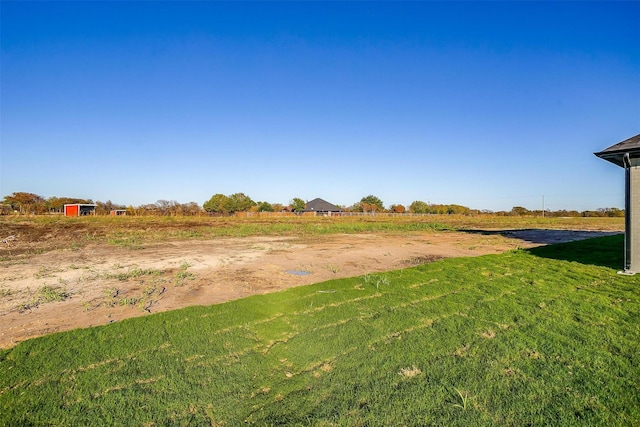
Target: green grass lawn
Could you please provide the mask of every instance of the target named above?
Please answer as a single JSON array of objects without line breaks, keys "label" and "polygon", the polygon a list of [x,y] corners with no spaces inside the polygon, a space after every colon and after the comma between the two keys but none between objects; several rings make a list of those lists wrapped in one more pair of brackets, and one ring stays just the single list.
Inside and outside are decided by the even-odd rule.
[{"label": "green grass lawn", "polygon": [[380,274],[331,281],[207,307],[193,307],[25,341],[12,349],[0,351],[0,425],[183,425],[232,426],[248,424],[317,426],[530,425],[640,425],[640,276],[618,276],[615,269],[622,264],[622,235],[562,245],[472,258],[447,259],[417,267]]}]

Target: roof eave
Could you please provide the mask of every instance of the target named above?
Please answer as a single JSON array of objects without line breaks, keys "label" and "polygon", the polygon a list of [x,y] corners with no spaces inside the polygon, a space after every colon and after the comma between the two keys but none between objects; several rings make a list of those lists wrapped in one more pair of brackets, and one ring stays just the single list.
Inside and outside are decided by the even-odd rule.
[{"label": "roof eave", "polygon": [[640,150],[626,150],[622,150],[610,151],[604,151],[595,153],[593,154],[602,159],[610,162],[620,167],[624,167],[623,159],[625,154],[629,154],[630,158],[640,158]]},{"label": "roof eave", "polygon": [[597,157],[604,159],[619,166],[624,167],[623,157],[628,153],[630,158],[640,158],[640,134],[639,134],[611,146],[600,152],[594,153]]}]

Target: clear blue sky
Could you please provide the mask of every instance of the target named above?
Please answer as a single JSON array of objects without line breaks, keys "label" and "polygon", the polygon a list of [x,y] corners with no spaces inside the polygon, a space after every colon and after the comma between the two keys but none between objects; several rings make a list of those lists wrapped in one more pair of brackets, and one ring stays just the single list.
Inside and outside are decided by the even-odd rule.
[{"label": "clear blue sky", "polygon": [[243,192],[256,200],[287,204],[294,196],[309,200],[319,196],[335,204],[351,205],[370,193],[380,197],[386,205],[422,200],[433,203],[455,203],[479,209],[508,210],[515,205],[539,210],[544,195],[548,210],[623,207],[623,170],[591,154],[640,133],[640,2],[203,2],[1,2],[1,110],[0,197],[22,190],[45,196],[64,196],[139,205],[162,199],[202,203],[214,194]]}]

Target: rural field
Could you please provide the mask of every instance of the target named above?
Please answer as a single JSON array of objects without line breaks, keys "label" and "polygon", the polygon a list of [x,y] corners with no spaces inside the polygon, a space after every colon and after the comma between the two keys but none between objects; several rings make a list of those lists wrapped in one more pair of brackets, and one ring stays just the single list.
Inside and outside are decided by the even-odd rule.
[{"label": "rural field", "polygon": [[318,425],[640,425],[640,278],[616,275],[622,263],[623,218],[425,217],[310,218],[306,217],[233,218],[127,217],[112,218],[10,217],[0,222],[0,332],[0,425]]},{"label": "rural field", "polygon": [[[443,216],[413,217],[386,217],[344,218],[284,217],[250,218],[164,217],[96,217],[74,218],[55,217],[9,218],[0,222],[0,239],[7,239],[0,248],[0,348],[10,347],[25,339],[74,328],[101,325],[128,318],[194,305],[208,305],[239,298],[327,280],[393,270],[443,258],[501,253],[512,249],[575,239],[577,229],[586,231],[585,238],[622,230],[623,220],[612,218],[584,218],[562,219]],[[537,237],[520,230],[534,227],[541,230],[556,230]]]}]

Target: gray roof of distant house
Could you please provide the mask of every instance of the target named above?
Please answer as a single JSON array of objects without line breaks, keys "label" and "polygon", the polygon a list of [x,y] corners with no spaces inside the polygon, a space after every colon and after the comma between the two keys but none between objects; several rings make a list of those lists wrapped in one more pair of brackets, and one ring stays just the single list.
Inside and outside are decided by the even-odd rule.
[{"label": "gray roof of distant house", "polygon": [[343,210],[332,204],[320,198],[317,198],[308,202],[305,206],[305,211],[326,212],[342,212]]},{"label": "gray roof of distant house", "polygon": [[640,158],[640,134],[637,135],[611,146],[600,152],[594,153],[597,156],[603,159],[611,162],[619,166],[623,167],[623,157],[627,152],[631,158]]}]

